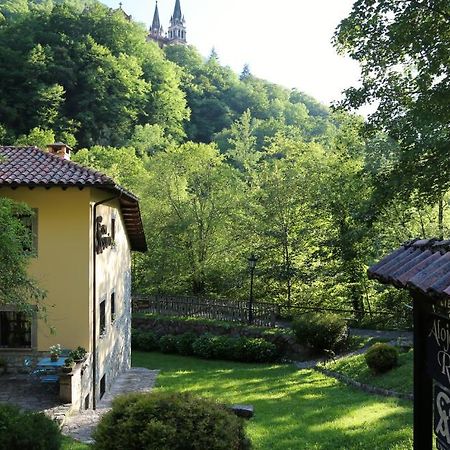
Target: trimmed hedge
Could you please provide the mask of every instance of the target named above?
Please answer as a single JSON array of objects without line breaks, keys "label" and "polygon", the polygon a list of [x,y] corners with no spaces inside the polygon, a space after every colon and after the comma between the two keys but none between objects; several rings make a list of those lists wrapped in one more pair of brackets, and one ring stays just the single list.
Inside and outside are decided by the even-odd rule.
[{"label": "trimmed hedge", "polygon": [[0,449],[15,450],[56,450],[60,449],[62,440],[60,431],[58,425],[42,413],[22,412],[17,407],[6,404],[0,404]]},{"label": "trimmed hedge", "polygon": [[366,352],[365,357],[366,362],[368,366],[371,370],[377,374],[381,374],[386,372],[392,369],[398,365],[398,352],[396,348],[388,344],[384,343],[376,343]]},{"label": "trimmed hedge", "polygon": [[346,321],[338,315],[327,313],[320,314],[314,313],[309,313],[296,318],[293,323],[292,327],[300,344],[305,344],[310,347],[316,352],[320,353],[326,350],[337,351],[342,350],[346,345],[348,338],[348,327]]},{"label": "trimmed hedge", "polygon": [[120,397],[113,402],[112,410],[103,417],[94,434],[95,443],[94,450],[246,450],[251,449],[251,444],[245,433],[244,421],[233,414],[228,408],[213,401],[195,397],[188,393],[178,393],[155,392],[148,394],[133,394]]},{"label": "trimmed hedge", "polygon": [[[232,337],[226,336],[216,336],[209,334],[205,334],[199,337],[192,333],[187,333],[177,336],[170,335],[162,336],[159,340],[156,345],[150,348],[145,344],[150,340],[153,344],[154,335],[152,332],[139,332],[133,341],[133,348],[140,350],[148,351],[159,350],[164,353],[176,353],[187,356],[193,355],[206,359],[220,359],[245,362],[271,362],[276,360],[280,356],[275,345],[261,338]],[[150,338],[146,338],[146,334],[150,334]]]}]

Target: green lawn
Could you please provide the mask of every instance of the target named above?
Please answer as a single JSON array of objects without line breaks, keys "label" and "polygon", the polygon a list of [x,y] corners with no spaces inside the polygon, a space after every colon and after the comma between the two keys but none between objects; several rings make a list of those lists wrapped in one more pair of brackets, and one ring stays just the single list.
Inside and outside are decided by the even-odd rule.
[{"label": "green lawn", "polygon": [[341,359],[325,365],[328,370],[334,371],[346,375],[355,380],[370,385],[393,390],[403,393],[412,393],[413,387],[413,351],[399,354],[399,366],[383,375],[374,375],[367,366],[363,355],[359,355]]},{"label": "green lawn", "polygon": [[305,449],[309,450],[326,449],[355,450],[359,449],[406,450],[412,449],[412,405],[408,402],[372,396],[347,387],[337,381],[310,370],[299,371],[289,365],[255,365],[217,361],[211,361],[154,353],[134,352],[132,365],[162,370],[158,380],[158,389],[169,391],[190,391],[202,396],[215,398],[227,403],[243,403],[254,404],[256,416],[249,422],[248,431],[256,449],[284,450]]}]

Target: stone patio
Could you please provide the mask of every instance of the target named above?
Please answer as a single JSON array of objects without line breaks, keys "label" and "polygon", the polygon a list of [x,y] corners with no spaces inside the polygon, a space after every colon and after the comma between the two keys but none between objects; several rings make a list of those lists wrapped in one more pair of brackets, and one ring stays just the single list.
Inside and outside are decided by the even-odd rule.
[{"label": "stone patio", "polygon": [[111,408],[112,401],[119,395],[134,392],[150,392],[154,387],[159,371],[140,368],[132,368],[132,369],[120,375],[116,380],[110,392],[106,394],[98,404],[96,411],[88,410],[78,414],[67,417],[64,425],[62,429],[63,434],[84,443],[93,443],[92,434],[102,416],[108,412]]},{"label": "stone patio", "polygon": [[7,403],[14,404],[23,409],[34,411],[42,411],[57,407],[62,404],[59,398],[59,386],[56,384],[52,385],[42,384],[37,379],[33,379],[30,375],[20,374],[4,375],[0,376],[0,403]]}]

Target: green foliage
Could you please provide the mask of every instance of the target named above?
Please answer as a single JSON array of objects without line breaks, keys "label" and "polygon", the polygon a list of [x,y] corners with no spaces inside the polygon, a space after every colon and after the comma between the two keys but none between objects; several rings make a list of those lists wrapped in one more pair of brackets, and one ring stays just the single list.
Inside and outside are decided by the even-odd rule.
[{"label": "green foliage", "polygon": [[178,351],[177,345],[178,341],[177,337],[173,335],[165,335],[159,338],[159,349],[160,349],[162,353],[177,353]]},{"label": "green foliage", "polygon": [[80,361],[84,359],[87,353],[86,349],[80,346],[73,350],[69,353],[69,357],[73,359],[75,361]]},{"label": "green foliage", "polygon": [[261,338],[250,338],[242,337],[238,338],[225,336],[216,336],[205,334],[197,339],[192,345],[193,353],[197,356],[207,359],[220,359],[247,362],[267,362],[274,361],[279,356],[275,345]]},{"label": "green foliage", "polygon": [[447,147],[449,112],[445,105],[450,93],[448,82],[449,68],[448,24],[450,16],[447,1],[430,2],[385,0],[381,1],[363,0],[355,3],[349,16],[341,22],[336,35],[336,44],[339,50],[359,62],[362,73],[361,87],[347,89],[344,107],[357,108],[365,103],[377,104],[377,109],[370,119],[372,130],[383,130],[398,144],[396,157],[387,174],[381,179],[380,194],[388,198],[403,198],[416,190],[428,203],[437,201],[450,188],[448,167],[449,163]]},{"label": "green foliage", "polygon": [[136,394],[120,397],[114,401],[112,410],[103,417],[95,433],[96,442],[94,448],[98,450],[121,450],[125,448],[132,450],[178,450],[201,450],[205,449],[218,450],[246,450],[251,448],[250,442],[246,436],[242,419],[238,418],[225,407],[213,401],[195,397],[188,393],[180,393],[170,394],[162,392],[147,394]]},{"label": "green foliage", "polygon": [[298,317],[294,321],[292,325],[298,341],[300,344],[307,345],[317,352],[322,352],[326,350],[337,351],[343,348],[348,338],[348,328],[345,320],[337,315],[326,313],[316,314],[318,313],[309,313]]},{"label": "green foliage", "polygon": [[189,356],[193,354],[193,345],[195,341],[198,337],[197,335],[191,332],[188,332],[181,335],[177,336],[176,345],[176,349],[178,354],[186,356]]},{"label": "green foliage", "polygon": [[91,2],[90,8],[85,8],[84,1],[46,2],[46,7],[28,7],[27,1],[13,8],[7,3],[0,6],[8,18],[0,28],[0,59],[4,62],[0,70],[0,114],[5,120],[4,124],[15,136],[26,135],[34,128],[51,129],[55,132],[57,140],[67,139],[68,135],[74,135],[81,146],[104,145],[123,145],[130,139],[135,126],[159,125],[164,132],[178,139],[184,135],[182,122],[189,117],[184,94],[180,89],[180,75],[175,65],[166,60],[162,52],[156,45],[146,42],[146,31],[139,25],[126,19],[121,12],[113,12],[99,2]]},{"label": "green foliage", "polygon": [[59,450],[61,445],[61,434],[58,425],[49,418],[41,413],[22,412],[17,407],[6,404],[0,404],[0,441],[0,448],[11,450]]},{"label": "green foliage", "polygon": [[7,305],[14,305],[27,313],[31,314],[34,310],[34,306],[41,307],[40,302],[44,297],[44,293],[38,286],[34,280],[30,278],[27,272],[27,265],[32,255],[25,250],[30,244],[31,236],[19,217],[25,215],[31,215],[32,211],[23,204],[19,204],[8,199],[0,197],[0,304]]},{"label": "green foliage", "polygon": [[369,368],[378,374],[386,372],[394,368],[398,363],[398,352],[396,348],[388,344],[384,343],[376,343],[369,349],[365,355],[365,360]]},{"label": "green foliage", "polygon": [[152,332],[148,331],[144,331],[132,330],[132,348],[141,350],[146,351],[153,351],[159,349],[159,344],[157,336]]}]

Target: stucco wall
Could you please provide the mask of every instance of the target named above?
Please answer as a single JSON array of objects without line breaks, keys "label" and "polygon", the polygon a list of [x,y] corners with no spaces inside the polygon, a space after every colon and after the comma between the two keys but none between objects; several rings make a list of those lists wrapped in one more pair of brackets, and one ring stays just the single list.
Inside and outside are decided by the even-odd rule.
[{"label": "stucco wall", "polygon": [[64,191],[60,188],[36,188],[32,190],[25,188],[11,189],[3,187],[0,191],[1,196],[27,203],[30,207],[38,209],[38,255],[32,258],[29,273],[47,293],[45,301],[47,321],[38,321],[37,350],[46,352],[50,346],[59,343],[64,348],[89,347],[89,324],[90,270],[89,265],[90,257],[89,250],[90,194],[88,188],[81,191],[77,188],[70,188]]},{"label": "stucco wall", "polygon": [[[96,311],[97,321],[96,325],[97,347],[97,380],[96,385],[99,387],[101,378],[106,374],[106,390],[108,390],[116,375],[131,367],[131,340],[130,336],[131,324],[131,264],[130,247],[117,199],[97,207],[96,215],[102,217],[102,223],[106,225],[109,234],[111,230],[111,219],[115,217],[115,241],[113,246],[106,249],[100,254],[96,255]],[[100,303],[106,299],[106,329],[104,333],[100,334]],[[92,190],[91,202],[97,202],[106,196],[105,194]],[[114,321],[111,316],[111,295],[114,291],[115,297],[115,310]],[[100,396],[98,387],[97,398]]]}]

